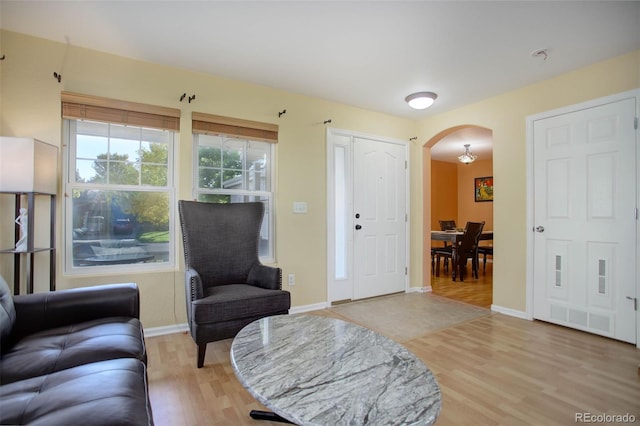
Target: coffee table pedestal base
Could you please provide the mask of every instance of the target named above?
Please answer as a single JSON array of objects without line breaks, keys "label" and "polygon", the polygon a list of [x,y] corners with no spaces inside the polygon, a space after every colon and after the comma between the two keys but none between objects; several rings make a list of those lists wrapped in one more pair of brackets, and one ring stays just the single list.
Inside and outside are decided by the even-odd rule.
[{"label": "coffee table pedestal base", "polygon": [[286,419],[273,412],[256,410],[250,410],[250,417],[257,420],[266,420],[284,423],[293,424],[293,423]]}]

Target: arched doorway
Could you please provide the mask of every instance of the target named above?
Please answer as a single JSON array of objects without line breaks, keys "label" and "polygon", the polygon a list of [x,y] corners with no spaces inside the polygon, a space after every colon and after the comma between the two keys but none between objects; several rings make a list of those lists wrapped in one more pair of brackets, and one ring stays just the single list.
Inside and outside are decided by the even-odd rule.
[{"label": "arched doorway", "polygon": [[[435,294],[472,304],[489,308],[492,303],[493,289],[493,257],[488,255],[486,269],[483,262],[484,256],[480,256],[479,276],[477,280],[469,274],[466,275],[464,283],[452,280],[451,270],[437,278],[431,269],[431,242],[430,230],[439,230],[439,220],[455,220],[458,227],[463,228],[468,221],[485,221],[485,230],[493,230],[493,202],[485,202],[474,197],[476,178],[493,178],[493,138],[491,129],[476,125],[466,124],[445,129],[423,144],[423,210],[424,214],[423,225],[425,230],[423,244],[425,256],[423,271],[423,283]],[[470,144],[470,150],[478,158],[470,164],[463,164],[457,159],[464,151],[465,144]],[[490,245],[493,241],[483,241],[482,245]],[[444,243],[433,241],[434,245]]]}]

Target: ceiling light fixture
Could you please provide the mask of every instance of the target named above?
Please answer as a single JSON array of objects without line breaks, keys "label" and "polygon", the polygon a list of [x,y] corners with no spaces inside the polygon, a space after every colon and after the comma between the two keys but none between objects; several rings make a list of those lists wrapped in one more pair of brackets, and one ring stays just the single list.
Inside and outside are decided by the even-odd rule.
[{"label": "ceiling light fixture", "polygon": [[437,94],[430,92],[419,92],[408,95],[405,100],[412,108],[420,110],[425,109],[431,106],[435,101]]},{"label": "ceiling light fixture", "polygon": [[477,156],[472,154],[470,151],[470,144],[466,144],[464,145],[465,149],[464,153],[462,155],[458,156],[458,160],[463,163],[465,164],[469,164],[476,160]]}]

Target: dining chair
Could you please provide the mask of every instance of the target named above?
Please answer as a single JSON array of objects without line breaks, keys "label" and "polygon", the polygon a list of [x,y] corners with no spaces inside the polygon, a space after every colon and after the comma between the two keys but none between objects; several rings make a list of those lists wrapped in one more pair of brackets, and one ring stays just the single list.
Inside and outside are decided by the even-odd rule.
[{"label": "dining chair", "polygon": [[455,230],[456,228],[456,224],[455,220],[439,220],[439,223],[441,230],[445,231],[448,230]]},{"label": "dining chair", "polygon": [[491,256],[493,259],[493,246],[485,246],[479,245],[478,248],[478,255],[483,255],[483,272],[486,272],[486,268],[487,256]]},{"label": "dining chair", "polygon": [[[455,220],[439,220],[440,230],[443,231],[456,230],[456,224]],[[441,258],[438,254],[436,249],[439,249],[441,247],[432,247],[431,254],[431,269],[434,273],[434,268],[436,261],[438,264],[438,272],[435,276],[439,276],[439,263]],[[444,271],[448,273],[448,260],[451,256],[447,257],[444,257]],[[446,240],[443,243],[444,248],[448,248],[444,251],[451,252],[452,248]]]},{"label": "dining chair", "polygon": [[[485,222],[467,222],[463,235],[456,242],[455,251],[446,249],[451,247],[436,248],[436,256],[440,256],[446,258],[448,257],[452,259],[452,270],[457,270],[460,281],[464,281],[464,275],[468,260],[472,259],[472,273],[473,277],[478,278],[478,245]],[[439,262],[436,265],[436,276],[439,276]],[[452,278],[455,280],[455,276]]]}]

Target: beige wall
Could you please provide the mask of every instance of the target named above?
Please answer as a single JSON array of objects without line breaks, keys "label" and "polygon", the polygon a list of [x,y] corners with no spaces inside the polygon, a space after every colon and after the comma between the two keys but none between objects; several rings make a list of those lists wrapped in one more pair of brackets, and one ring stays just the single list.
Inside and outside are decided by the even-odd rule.
[{"label": "beige wall", "polygon": [[[548,81],[416,122],[317,99],[199,73],[155,65],[3,31],[0,35],[0,50],[6,57],[0,68],[0,134],[7,136],[30,136],[61,147],[60,91],[69,91],[182,109],[178,159],[178,198],[191,198],[191,153],[190,112],[195,111],[279,124],[280,134],[277,155],[276,223],[277,259],[284,274],[296,273],[296,286],[290,288],[294,307],[326,302],[326,149],[324,120],[331,119],[333,127],[402,140],[418,135],[418,142],[409,142],[411,191],[410,232],[410,286],[428,285],[430,273],[423,274],[423,254],[430,243],[422,234],[430,222],[429,153],[422,146],[442,130],[462,124],[476,124],[494,130],[494,175],[498,196],[493,204],[498,262],[494,271],[494,304],[524,311],[526,182],[525,177],[525,116],[545,110],[639,87],[640,52],[613,59]],[[146,327],[156,327],[184,322],[184,293],[181,251],[179,269],[140,274],[88,276],[83,277],[63,275],[60,249],[58,255],[58,288],[111,282],[134,281],[140,285],[142,297],[142,319]],[[307,201],[309,210],[306,215],[292,214],[292,201]],[[0,197],[0,219],[13,216],[11,203]],[[0,226],[0,244],[12,240],[12,224],[4,225]],[[0,272],[6,276],[11,269],[9,256],[0,256]],[[193,103],[179,103],[180,94],[185,93],[198,95]],[[37,291],[47,289],[45,281],[36,283]],[[59,83],[52,76],[53,72],[61,73],[63,82]],[[280,119],[276,113],[283,109],[288,111]],[[58,232],[58,248],[63,243]]]},{"label": "beige wall", "polygon": [[[203,74],[141,62],[9,32],[1,32],[1,50],[6,57],[2,64],[0,134],[7,136],[30,136],[61,146],[60,91],[69,91],[182,109],[182,114],[177,163],[178,171],[178,198],[191,199],[191,181],[192,141],[190,129],[190,113],[194,111],[278,124],[280,129],[277,151],[276,230],[276,256],[284,274],[296,273],[296,286],[286,288],[292,292],[292,305],[301,306],[326,302],[326,127],[322,122],[330,118],[334,127],[406,141],[415,134],[415,122],[326,101]],[[68,288],[100,283],[134,281],[140,285],[142,298],[142,318],[146,328],[185,322],[182,252],[177,252],[180,263],[179,270],[160,270],[156,273],[89,276],[82,277],[65,275],[62,268],[61,231],[58,235],[58,288]],[[13,244],[13,221],[2,221],[0,242],[4,246]],[[13,217],[11,200],[0,196],[0,218]],[[9,279],[12,270],[10,256],[0,256],[0,272]],[[307,201],[308,214],[292,214],[293,201]],[[38,274],[42,279],[36,279],[36,291],[48,289],[45,274]],[[193,103],[179,102],[180,94],[185,93],[198,95]],[[419,282],[421,272],[418,268],[411,276]],[[53,76],[54,71],[62,75],[62,82],[58,83]],[[287,114],[278,119],[278,112],[287,109]],[[59,230],[62,222],[58,217]]]},{"label": "beige wall", "polygon": [[[415,150],[412,155],[421,155],[425,175],[417,181],[429,188],[430,146],[437,142],[437,135],[451,127],[470,124],[493,130],[493,172],[496,197],[493,206],[494,211],[495,251],[493,303],[498,306],[524,312],[526,308],[525,276],[526,272],[527,159],[526,152],[526,120],[527,116],[597,98],[634,89],[640,88],[640,50],[632,53],[568,73],[556,78],[548,80],[425,119],[419,122],[418,139],[425,148]],[[430,224],[429,209],[425,208],[424,224]],[[427,189],[423,205],[428,205],[430,194]],[[422,249],[427,251],[430,242],[424,242]],[[425,276],[425,281],[429,282],[429,276]]]}]

